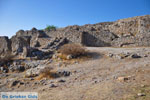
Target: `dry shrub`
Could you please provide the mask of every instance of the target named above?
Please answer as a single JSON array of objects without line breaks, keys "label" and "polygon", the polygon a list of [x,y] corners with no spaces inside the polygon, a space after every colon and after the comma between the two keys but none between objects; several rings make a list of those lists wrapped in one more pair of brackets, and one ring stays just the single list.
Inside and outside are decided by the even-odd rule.
[{"label": "dry shrub", "polygon": [[47,67],[41,70],[39,76],[35,79],[40,80],[43,78],[57,78],[59,76],[55,73],[57,72],[52,70],[54,69],[50,67]]},{"label": "dry shrub", "polygon": [[62,59],[67,60],[67,55],[65,54],[60,53],[56,55],[58,56],[58,57]]},{"label": "dry shrub", "polygon": [[70,44],[66,44],[61,47],[58,51],[60,53],[65,56],[68,55],[72,55],[70,56],[77,57],[83,55],[87,52],[86,51],[85,47],[81,46],[83,45],[77,44],[72,44],[74,43]]}]

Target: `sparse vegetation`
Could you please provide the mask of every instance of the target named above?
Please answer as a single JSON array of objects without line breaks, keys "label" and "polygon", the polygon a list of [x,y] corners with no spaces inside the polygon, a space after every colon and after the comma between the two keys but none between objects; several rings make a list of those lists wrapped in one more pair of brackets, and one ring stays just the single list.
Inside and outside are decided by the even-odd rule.
[{"label": "sparse vegetation", "polygon": [[[135,93],[132,95],[131,94],[131,98],[130,96],[127,100],[149,100],[150,96],[150,92],[149,89],[150,91],[150,86],[148,85],[147,85],[143,87],[137,86],[139,87],[133,88],[133,89]],[[138,96],[138,92],[139,94],[143,94],[145,95]]]},{"label": "sparse vegetation", "polygon": [[61,52],[61,55],[65,56],[64,55],[68,56],[69,55],[75,58],[83,55],[86,54],[86,50],[82,45],[78,44],[65,44],[65,45],[61,47],[58,51],[60,54]]},{"label": "sparse vegetation", "polygon": [[52,71],[53,68],[49,67],[44,68],[42,71],[41,69],[39,76],[35,79],[39,80],[43,78],[57,78],[58,76],[56,73],[56,71]]},{"label": "sparse vegetation", "polygon": [[55,31],[57,27],[53,25],[46,25],[48,26],[44,29],[49,32],[50,31]]}]

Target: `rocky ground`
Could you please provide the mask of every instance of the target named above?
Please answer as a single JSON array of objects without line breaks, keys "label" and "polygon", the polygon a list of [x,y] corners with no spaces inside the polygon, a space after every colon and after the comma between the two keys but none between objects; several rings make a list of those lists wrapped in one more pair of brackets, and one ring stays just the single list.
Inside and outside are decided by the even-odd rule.
[{"label": "rocky ground", "polygon": [[[12,68],[7,74],[5,67],[1,67],[0,80],[0,92],[11,91],[31,91],[38,92],[39,96],[39,100],[149,100],[150,98],[150,48],[146,47],[132,48],[123,48],[101,47],[87,47],[87,49],[90,53],[89,56],[83,57],[77,59],[65,60],[58,59],[54,57],[51,59],[41,60],[29,59],[15,60],[9,64],[16,67],[9,67]],[[58,77],[49,78],[43,77],[38,79],[39,71],[47,67],[47,66],[51,67],[53,71]]]}]

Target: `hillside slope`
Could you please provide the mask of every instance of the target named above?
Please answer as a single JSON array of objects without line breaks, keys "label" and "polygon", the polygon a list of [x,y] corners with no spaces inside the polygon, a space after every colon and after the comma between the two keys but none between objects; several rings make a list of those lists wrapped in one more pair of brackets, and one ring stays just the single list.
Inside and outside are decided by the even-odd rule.
[{"label": "hillside slope", "polygon": [[[36,80],[36,77],[30,78],[25,78],[23,73],[8,73],[7,77],[1,74],[0,87],[0,91],[35,91],[39,93],[39,100],[149,100],[150,96],[150,79],[150,48],[113,48],[105,47],[101,48],[97,47],[87,47],[88,50],[93,53],[91,58],[83,60],[79,60],[72,63],[68,63],[71,61],[63,62],[58,60],[58,61],[53,60],[50,64],[48,60],[44,60],[40,62],[43,66],[47,65],[48,66],[53,66],[54,70],[61,71],[67,71],[72,74],[66,77],[62,77],[51,79],[46,79],[44,78],[40,80]],[[10,84],[16,81],[23,82],[13,86]],[[139,94],[142,93],[142,95]]]}]

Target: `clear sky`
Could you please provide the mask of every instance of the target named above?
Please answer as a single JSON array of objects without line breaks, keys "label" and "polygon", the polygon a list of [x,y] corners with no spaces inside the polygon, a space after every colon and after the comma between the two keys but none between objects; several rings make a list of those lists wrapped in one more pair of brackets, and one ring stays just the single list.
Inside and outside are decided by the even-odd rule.
[{"label": "clear sky", "polygon": [[46,25],[54,25],[60,27],[64,27],[70,25],[76,25],[74,24],[80,25],[98,23],[98,22],[113,21],[120,19],[125,18],[150,14],[150,0],[0,0],[0,36],[4,36],[5,35],[10,37],[16,33],[19,29],[22,29],[27,30],[33,28],[31,27],[35,27],[38,29],[42,29],[46,27]]}]

